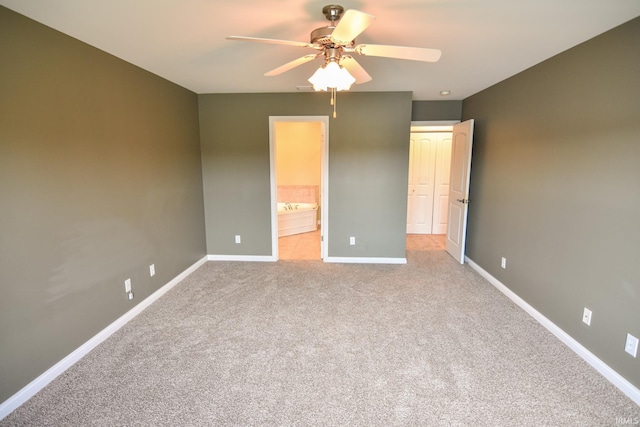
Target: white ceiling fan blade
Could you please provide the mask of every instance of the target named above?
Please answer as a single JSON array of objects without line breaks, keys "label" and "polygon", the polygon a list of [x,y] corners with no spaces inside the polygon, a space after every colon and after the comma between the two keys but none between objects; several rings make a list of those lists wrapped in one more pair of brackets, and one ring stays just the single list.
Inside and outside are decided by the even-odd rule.
[{"label": "white ceiling fan blade", "polygon": [[358,62],[353,58],[349,56],[343,56],[340,61],[340,65],[342,66],[356,79],[355,83],[358,84],[364,83],[373,79]]},{"label": "white ceiling fan blade", "polygon": [[347,10],[336,26],[331,35],[331,39],[334,43],[349,44],[360,34],[374,21],[376,16],[355,10]]},{"label": "white ceiling fan blade", "polygon": [[371,45],[364,44],[356,46],[355,52],[362,55],[369,56],[387,57],[390,58],[412,60],[430,62],[437,62],[441,56],[441,51],[437,49],[420,48],[400,46],[376,45]]},{"label": "white ceiling fan blade", "polygon": [[267,76],[275,76],[283,73],[312,60],[316,58],[320,54],[310,54],[296,59],[283,65],[268,72],[263,75]]},{"label": "white ceiling fan blade", "polygon": [[300,47],[305,47],[312,48],[315,46],[309,43],[293,41],[273,39],[262,38],[239,36],[227,36],[226,39],[236,41],[244,41],[264,43],[272,44],[276,44]]}]

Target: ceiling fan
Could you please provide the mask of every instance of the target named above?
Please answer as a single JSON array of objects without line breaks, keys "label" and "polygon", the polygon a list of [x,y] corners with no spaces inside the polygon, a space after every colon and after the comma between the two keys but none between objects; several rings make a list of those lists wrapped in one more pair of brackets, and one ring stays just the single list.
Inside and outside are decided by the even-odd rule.
[{"label": "ceiling fan", "polygon": [[[227,40],[245,41],[276,44],[314,49],[319,52],[303,56],[265,73],[265,76],[276,76],[322,56],[324,60],[323,68],[346,69],[351,76],[350,84],[337,87],[337,90],[348,89],[352,83],[361,84],[373,79],[354,58],[354,54],[358,55],[410,60],[430,62],[436,62],[440,59],[441,51],[434,49],[400,46],[365,44],[356,44],[355,39],[360,34],[375,20],[375,16],[356,10],[348,10],[344,13],[344,8],[339,5],[328,5],[321,9],[330,25],[313,30],[310,35],[310,42],[302,42],[261,38],[237,36],[227,36]],[[312,81],[315,75],[310,79],[316,90],[327,90],[327,86],[322,83],[318,85]],[[336,86],[328,86],[335,91]]]}]

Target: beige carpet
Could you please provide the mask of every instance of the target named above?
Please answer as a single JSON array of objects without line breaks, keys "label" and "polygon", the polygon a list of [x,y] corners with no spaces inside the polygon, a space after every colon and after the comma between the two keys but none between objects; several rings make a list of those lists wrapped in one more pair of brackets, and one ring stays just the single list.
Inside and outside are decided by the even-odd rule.
[{"label": "beige carpet", "polygon": [[0,423],[1,426],[265,426],[276,425],[367,426],[421,425],[426,426],[587,426],[620,425],[621,420],[640,420],[640,408],[466,265],[462,267],[443,251],[410,251],[407,265],[375,265],[325,264],[320,261],[280,261],[276,263],[208,262]]}]

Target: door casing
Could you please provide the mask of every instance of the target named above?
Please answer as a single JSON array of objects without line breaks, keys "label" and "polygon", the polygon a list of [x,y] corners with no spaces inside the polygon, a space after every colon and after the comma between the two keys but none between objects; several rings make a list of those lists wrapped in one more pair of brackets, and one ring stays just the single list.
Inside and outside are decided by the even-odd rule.
[{"label": "door casing", "polygon": [[[457,120],[447,120],[445,121],[412,121],[410,130],[413,135],[419,133],[444,133],[451,134],[453,126],[461,121]],[[434,226],[433,219],[435,215],[432,210],[431,221],[431,230],[425,234],[430,234],[434,233]],[[437,227],[438,234],[446,234],[446,226],[443,231],[442,226]],[[410,231],[409,226],[406,233],[410,234],[417,233],[417,231]],[[409,196],[407,199],[408,205],[407,207],[408,211],[408,216],[410,215],[409,210]],[[436,204],[434,198],[431,208],[435,208]],[[440,184],[437,178],[435,184]],[[434,168],[438,168],[438,166],[434,164]],[[410,162],[409,169],[412,166]],[[446,180],[448,183],[448,176]]]},{"label": "door casing", "polygon": [[277,122],[320,122],[322,135],[321,166],[321,187],[320,191],[321,197],[322,221],[321,226],[321,259],[325,259],[328,255],[327,250],[328,246],[329,200],[329,169],[328,165],[329,153],[329,116],[269,116],[269,139],[270,161],[271,215],[272,256],[275,261],[279,260],[278,247],[278,231],[277,200],[276,151],[275,127]]}]

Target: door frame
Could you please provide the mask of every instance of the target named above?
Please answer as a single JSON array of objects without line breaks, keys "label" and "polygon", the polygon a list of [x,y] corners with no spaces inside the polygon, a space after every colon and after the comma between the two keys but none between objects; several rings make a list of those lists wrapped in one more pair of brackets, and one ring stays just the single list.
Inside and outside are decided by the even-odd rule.
[{"label": "door frame", "polygon": [[[460,120],[445,120],[443,121],[412,121],[411,123],[410,132],[432,132],[445,131],[443,132],[451,131],[450,127],[461,122]],[[437,128],[442,126],[444,128]]]},{"label": "door frame", "polygon": [[320,201],[319,205],[321,210],[321,259],[324,261],[328,255],[328,234],[329,178],[329,116],[269,116],[269,140],[270,162],[271,218],[272,257],[276,262],[279,258],[278,243],[277,189],[275,125],[278,122],[321,122],[322,141],[321,156],[321,178]]},{"label": "door frame", "polygon": [[[452,132],[453,128],[453,125],[457,124],[461,122],[460,120],[443,120],[439,121],[411,121],[410,133],[431,132]],[[408,209],[408,197],[407,200],[407,215],[409,214]],[[408,232],[407,232],[407,234],[413,234]],[[408,166],[411,167],[411,164]]]}]

